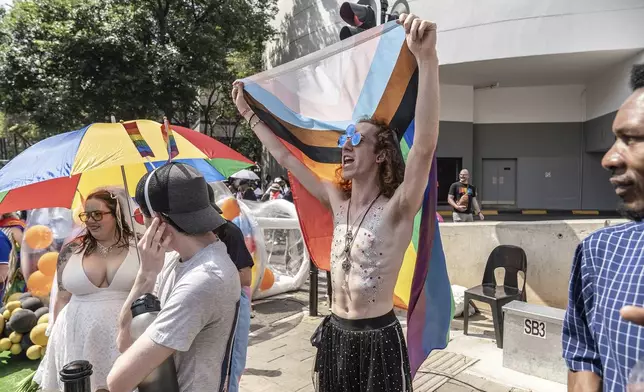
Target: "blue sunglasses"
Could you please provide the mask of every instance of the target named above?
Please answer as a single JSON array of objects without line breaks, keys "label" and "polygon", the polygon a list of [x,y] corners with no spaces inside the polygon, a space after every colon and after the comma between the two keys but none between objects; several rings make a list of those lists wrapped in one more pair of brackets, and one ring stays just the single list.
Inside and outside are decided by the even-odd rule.
[{"label": "blue sunglasses", "polygon": [[355,147],[359,145],[362,140],[362,134],[357,131],[355,125],[351,124],[347,128],[344,134],[339,137],[338,142],[338,147],[341,148],[346,144],[347,140],[350,140],[352,146]]}]

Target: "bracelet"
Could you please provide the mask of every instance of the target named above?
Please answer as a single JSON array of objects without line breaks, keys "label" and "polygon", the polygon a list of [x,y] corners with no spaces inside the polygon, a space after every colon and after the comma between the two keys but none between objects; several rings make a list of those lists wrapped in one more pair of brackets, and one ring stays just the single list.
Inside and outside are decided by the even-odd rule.
[{"label": "bracelet", "polygon": [[245,116],[249,111],[251,111],[250,107],[246,108],[241,114],[242,117],[246,117]]},{"label": "bracelet", "polygon": [[249,122],[249,123],[251,130],[253,130],[255,126],[261,122],[262,122],[261,119],[258,118],[256,122],[254,124]]},{"label": "bracelet", "polygon": [[249,119],[246,121],[250,124],[252,121],[254,116],[255,118],[256,114],[257,113],[253,113]]}]

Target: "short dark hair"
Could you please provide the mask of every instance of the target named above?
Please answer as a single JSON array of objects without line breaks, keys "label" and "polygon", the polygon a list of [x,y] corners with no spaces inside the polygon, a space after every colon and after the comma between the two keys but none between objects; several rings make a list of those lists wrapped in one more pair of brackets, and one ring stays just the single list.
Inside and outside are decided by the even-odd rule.
[{"label": "short dark hair", "polygon": [[633,91],[637,90],[644,87],[644,64],[637,64],[632,67],[630,80],[630,84]]}]

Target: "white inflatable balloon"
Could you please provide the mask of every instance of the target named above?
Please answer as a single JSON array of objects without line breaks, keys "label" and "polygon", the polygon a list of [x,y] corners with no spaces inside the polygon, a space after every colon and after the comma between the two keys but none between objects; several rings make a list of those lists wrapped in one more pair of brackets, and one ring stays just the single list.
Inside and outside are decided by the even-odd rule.
[{"label": "white inflatable balloon", "polygon": [[244,200],[237,200],[223,183],[218,182],[210,184],[215,193],[215,200],[224,212],[224,216],[240,227],[245,237],[246,244],[254,260],[252,289],[253,293],[253,299],[259,299],[299,289],[307,280],[309,269],[309,259],[308,252],[304,243],[295,206],[286,200],[276,200],[264,202],[255,202]]}]

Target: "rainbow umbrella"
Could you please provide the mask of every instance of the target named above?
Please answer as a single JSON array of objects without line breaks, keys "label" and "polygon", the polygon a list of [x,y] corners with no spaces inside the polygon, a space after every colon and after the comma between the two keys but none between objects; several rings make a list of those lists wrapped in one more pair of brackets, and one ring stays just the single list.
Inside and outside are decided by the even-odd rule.
[{"label": "rainbow umbrella", "polygon": [[242,169],[252,166],[253,162],[219,142],[199,132],[175,125],[165,127],[159,123],[147,120],[137,120],[123,123],[96,123],[78,130],[50,137],[29,148],[13,159],[0,170],[0,213],[28,209],[56,207],[74,208],[81,204],[84,196],[97,187],[112,186],[126,186],[133,197],[138,180],[149,170],[165,163],[172,157],[172,161],[190,164],[203,173],[208,182],[222,180]]}]

